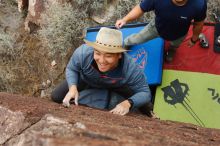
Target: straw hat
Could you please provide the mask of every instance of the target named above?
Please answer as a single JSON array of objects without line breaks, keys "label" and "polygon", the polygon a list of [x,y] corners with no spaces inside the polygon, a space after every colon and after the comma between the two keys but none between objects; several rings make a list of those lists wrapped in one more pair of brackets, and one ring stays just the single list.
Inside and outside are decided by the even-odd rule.
[{"label": "straw hat", "polygon": [[102,27],[99,31],[96,37],[96,41],[95,42],[91,42],[87,40],[84,39],[85,43],[90,46],[96,49],[96,50],[108,53],[118,53],[127,51],[126,49],[122,47],[123,38],[122,36],[122,32],[118,30],[114,29],[111,29],[106,27]]}]

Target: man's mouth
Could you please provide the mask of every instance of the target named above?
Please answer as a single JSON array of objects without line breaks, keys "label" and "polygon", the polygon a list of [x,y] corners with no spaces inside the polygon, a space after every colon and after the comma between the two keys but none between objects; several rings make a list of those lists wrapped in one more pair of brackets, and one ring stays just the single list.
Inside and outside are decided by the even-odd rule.
[{"label": "man's mouth", "polygon": [[108,66],[106,65],[108,64],[100,64],[99,62],[99,66],[104,67]]}]

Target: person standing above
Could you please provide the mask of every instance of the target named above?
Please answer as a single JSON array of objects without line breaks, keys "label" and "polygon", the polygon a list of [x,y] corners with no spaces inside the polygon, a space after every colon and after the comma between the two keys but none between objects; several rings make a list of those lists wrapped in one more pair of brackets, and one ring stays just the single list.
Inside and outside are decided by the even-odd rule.
[{"label": "person standing above", "polygon": [[85,40],[86,44],[84,44],[75,50],[67,66],[66,71],[66,80],[61,83],[52,93],[52,100],[59,103],[63,103],[64,106],[69,107],[71,99],[74,99],[75,105],[82,104],[95,108],[104,109],[109,109],[111,113],[120,115],[124,115],[128,113],[131,109],[133,110],[150,103],[151,101],[151,95],[149,87],[146,81],[145,75],[143,71],[132,59],[126,52],[127,50],[122,47],[123,39],[121,31],[104,27],[102,27],[97,34],[96,41],[92,42]]},{"label": "person standing above", "polygon": [[193,28],[193,34],[191,38],[188,43],[191,48],[198,40],[199,35],[202,30],[206,16],[207,6],[207,0],[142,0],[140,4],[134,7],[125,17],[121,19],[116,21],[115,25],[118,29],[127,23],[138,18],[142,16],[145,12],[154,11],[155,15],[155,19],[151,20],[149,24],[141,31],[137,34],[129,35],[124,41],[125,46],[129,46],[145,42],[155,38],[159,36],[168,41],[170,41],[170,47],[166,53],[165,59],[168,63],[172,61],[175,54],[176,50],[184,39],[189,29],[192,19],[194,23]]}]

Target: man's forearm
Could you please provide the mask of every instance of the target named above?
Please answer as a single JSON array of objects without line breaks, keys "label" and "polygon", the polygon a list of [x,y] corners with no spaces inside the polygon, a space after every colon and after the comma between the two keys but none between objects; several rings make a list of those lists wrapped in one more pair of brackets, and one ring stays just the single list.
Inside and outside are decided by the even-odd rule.
[{"label": "man's forearm", "polygon": [[71,68],[69,64],[66,69],[66,79],[69,87],[71,87],[71,85],[77,85],[79,76],[78,72],[73,70],[74,69],[69,69]]},{"label": "man's forearm", "polygon": [[129,22],[139,18],[140,17],[144,14],[144,13],[140,7],[141,6],[137,5],[123,18],[124,21]]},{"label": "man's forearm", "polygon": [[192,39],[194,41],[198,40],[199,35],[202,31],[204,23],[204,21],[200,21],[202,22],[194,22],[193,30],[193,34]]},{"label": "man's forearm", "polygon": [[132,98],[133,104],[133,108],[137,108],[140,107],[148,102],[152,101],[151,100],[151,93],[149,92],[139,92],[130,97],[131,100]]}]

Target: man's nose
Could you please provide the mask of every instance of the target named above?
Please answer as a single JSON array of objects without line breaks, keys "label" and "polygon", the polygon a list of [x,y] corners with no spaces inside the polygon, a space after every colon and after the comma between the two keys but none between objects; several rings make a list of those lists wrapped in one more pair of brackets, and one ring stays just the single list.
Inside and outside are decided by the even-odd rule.
[{"label": "man's nose", "polygon": [[104,56],[100,56],[99,61],[100,63],[104,63],[105,61],[105,60]]}]

